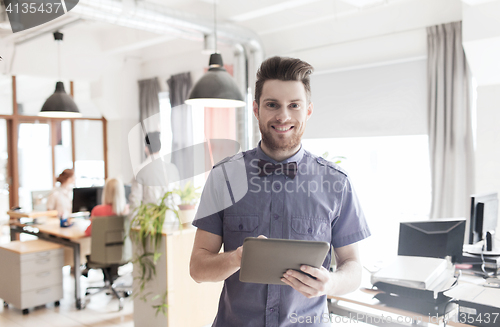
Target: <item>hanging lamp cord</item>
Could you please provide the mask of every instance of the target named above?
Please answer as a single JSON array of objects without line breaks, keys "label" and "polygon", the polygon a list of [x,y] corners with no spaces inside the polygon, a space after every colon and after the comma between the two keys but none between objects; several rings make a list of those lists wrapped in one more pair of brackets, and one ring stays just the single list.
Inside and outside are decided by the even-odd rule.
[{"label": "hanging lamp cord", "polygon": [[216,16],[217,14],[216,9],[217,11],[217,6],[216,4],[217,0],[214,0],[214,30],[215,48],[215,53],[217,53],[217,21]]},{"label": "hanging lamp cord", "polygon": [[56,41],[58,45],[57,47],[58,49],[58,53],[57,57],[58,63],[58,81],[62,80],[61,79],[61,61],[60,56],[61,48],[60,50],[61,45],[61,41],[57,40]]}]

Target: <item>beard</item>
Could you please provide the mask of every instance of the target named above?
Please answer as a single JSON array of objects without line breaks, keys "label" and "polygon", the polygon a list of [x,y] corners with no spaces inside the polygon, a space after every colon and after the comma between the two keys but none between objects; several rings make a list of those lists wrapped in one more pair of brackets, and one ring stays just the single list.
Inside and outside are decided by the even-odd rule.
[{"label": "beard", "polygon": [[262,137],[262,142],[270,149],[276,151],[288,151],[293,149],[297,147],[301,144],[301,138],[304,133],[305,129],[305,123],[301,124],[295,124],[291,131],[290,130],[291,135],[286,136],[277,134],[273,135],[271,124],[265,125],[259,121],[259,127]]}]

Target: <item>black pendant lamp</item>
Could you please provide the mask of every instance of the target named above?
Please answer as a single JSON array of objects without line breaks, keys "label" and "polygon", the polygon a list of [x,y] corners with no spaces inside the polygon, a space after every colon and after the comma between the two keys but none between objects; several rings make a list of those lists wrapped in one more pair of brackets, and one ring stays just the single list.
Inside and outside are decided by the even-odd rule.
[{"label": "black pendant lamp", "polygon": [[246,105],[244,97],[230,74],[224,69],[222,57],[217,51],[217,39],[216,16],[216,3],[214,0],[214,25],[215,47],[215,53],[211,54],[209,62],[209,68],[206,74],[195,84],[190,93],[188,98],[185,102],[186,104],[207,107],[226,108],[241,107]]},{"label": "black pendant lamp", "polygon": [[[56,84],[55,92],[47,99],[43,105],[41,110],[38,115],[46,117],[67,118],[74,118],[82,116],[77,107],[73,99],[66,93],[63,82],[59,81]],[[60,43],[63,38],[63,34],[59,32],[54,32],[54,38],[58,45],[58,61],[59,79],[60,77]]]}]

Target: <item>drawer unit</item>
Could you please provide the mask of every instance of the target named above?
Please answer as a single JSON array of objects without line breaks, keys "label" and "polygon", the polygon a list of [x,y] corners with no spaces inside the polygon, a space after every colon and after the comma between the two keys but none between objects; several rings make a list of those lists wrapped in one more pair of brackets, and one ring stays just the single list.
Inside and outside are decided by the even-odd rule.
[{"label": "drawer unit", "polygon": [[16,241],[0,246],[0,285],[0,297],[5,302],[13,305],[18,308],[23,309],[23,313],[28,313],[28,308],[52,302],[59,303],[58,301],[63,297],[62,282],[63,250],[63,246],[43,240],[33,240],[24,242]]},{"label": "drawer unit", "polygon": [[20,269],[21,275],[33,274],[34,273],[58,269],[63,266],[64,258],[62,249],[58,249],[58,251],[47,257],[31,257],[30,260],[24,260],[24,258],[21,258],[20,265]]},{"label": "drawer unit", "polygon": [[47,270],[25,275],[21,275],[21,291],[26,291],[30,290],[43,288],[48,286],[60,284],[62,280],[62,269],[55,269],[51,270]]}]

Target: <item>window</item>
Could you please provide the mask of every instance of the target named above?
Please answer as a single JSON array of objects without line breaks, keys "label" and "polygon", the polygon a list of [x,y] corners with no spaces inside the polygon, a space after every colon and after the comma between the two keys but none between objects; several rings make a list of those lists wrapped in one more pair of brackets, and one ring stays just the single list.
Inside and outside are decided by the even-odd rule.
[{"label": "window", "polygon": [[160,152],[162,156],[172,152],[172,140],[171,117],[171,107],[169,97],[169,92],[159,92],[160,113],[160,117],[161,125],[160,129],[161,131],[160,139],[162,146]]},{"label": "window", "polygon": [[63,121],[54,121],[52,126],[54,126],[55,130],[54,150],[55,152],[55,176],[58,176],[64,170],[73,168],[72,147],[72,140],[71,121],[67,120]]},{"label": "window", "polygon": [[103,130],[102,121],[77,120],[74,122],[75,130],[75,135],[78,135],[75,139],[75,175],[76,179],[75,183],[76,187],[103,186],[105,181],[104,150],[103,152]]},{"label": "window", "polygon": [[28,211],[32,211],[32,192],[37,191],[44,191],[53,189],[52,158],[50,123],[22,123],[19,125],[18,148],[19,182],[19,187],[18,191],[19,197],[19,206]]},{"label": "window", "polygon": [[399,228],[399,222],[407,221],[424,220],[429,218],[431,199],[431,185],[427,135],[414,135],[412,136],[396,136],[322,139],[304,139],[302,143],[306,149],[317,155],[322,155],[327,151],[330,157],[335,156],[345,157],[339,165],[348,172],[365,214],[372,234],[370,238],[360,243],[361,253],[364,261],[368,264],[397,255]]}]

